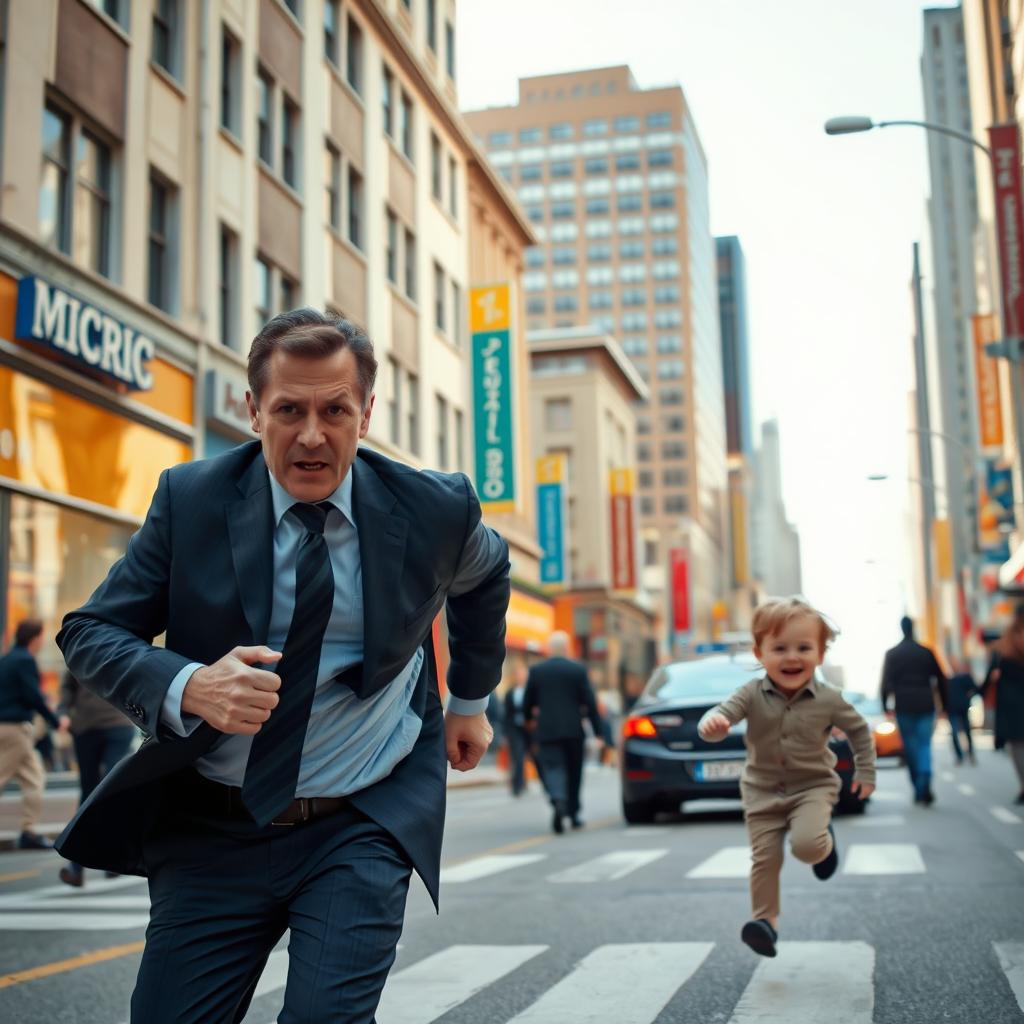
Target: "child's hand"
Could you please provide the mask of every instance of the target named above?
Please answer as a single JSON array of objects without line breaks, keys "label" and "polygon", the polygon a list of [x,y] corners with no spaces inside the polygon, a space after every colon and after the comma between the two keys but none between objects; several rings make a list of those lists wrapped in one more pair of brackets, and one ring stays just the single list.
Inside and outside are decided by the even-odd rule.
[{"label": "child's hand", "polygon": [[700,724],[698,730],[701,738],[708,740],[715,740],[724,738],[727,734],[731,725],[728,719],[720,713],[716,713],[705,718]]},{"label": "child's hand", "polygon": [[859,797],[862,801],[866,800],[872,795],[875,790],[875,784],[854,780],[851,786],[851,793]]}]

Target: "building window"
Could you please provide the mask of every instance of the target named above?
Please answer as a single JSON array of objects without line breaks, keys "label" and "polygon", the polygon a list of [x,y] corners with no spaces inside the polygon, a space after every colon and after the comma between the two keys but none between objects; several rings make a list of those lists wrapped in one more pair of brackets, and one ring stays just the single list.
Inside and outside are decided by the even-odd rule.
[{"label": "building window", "polygon": [[520,170],[520,181],[525,182],[538,181],[542,179],[543,175],[543,169],[542,165],[524,165]]},{"label": "building window", "polygon": [[620,258],[624,260],[636,260],[643,259],[645,254],[645,247],[643,242],[630,241],[620,243],[619,250]]},{"label": "building window", "polygon": [[281,153],[281,170],[284,181],[292,188],[298,188],[297,152],[299,108],[288,96],[282,97]]},{"label": "building window", "polygon": [[538,127],[519,129],[518,137],[521,144],[538,143],[542,141],[543,136],[542,129]]},{"label": "building window", "polygon": [[659,400],[662,406],[676,406],[683,405],[685,400],[684,392],[679,388],[662,389],[659,393]]},{"label": "building window", "polygon": [[464,464],[464,420],[462,411],[458,409],[454,409],[454,424],[455,462],[454,469],[459,472]]},{"label": "building window", "polygon": [[350,164],[348,168],[348,180],[347,184],[348,202],[348,237],[350,242],[358,248],[362,249],[363,245],[363,180],[361,174]]},{"label": "building window", "polygon": [[440,331],[444,332],[446,328],[445,303],[445,278],[443,269],[435,262],[433,267],[434,283],[435,327]]},{"label": "building window", "polygon": [[409,299],[415,301],[416,297],[416,243],[414,234],[407,229],[404,234],[405,246],[405,293]]},{"label": "building window", "polygon": [[551,205],[550,212],[552,219],[571,219],[575,217],[575,204],[571,202],[559,202]]},{"label": "building window", "polygon": [[324,0],[324,55],[333,65],[338,66],[339,50],[338,28],[339,24],[339,0]]},{"label": "building window", "polygon": [[437,21],[436,0],[427,0],[426,5],[426,32],[427,44],[431,51],[437,53]]},{"label": "building window", "polygon": [[387,234],[386,267],[387,279],[395,285],[398,281],[398,255],[399,229],[397,217],[391,210],[387,208],[386,213]]},{"label": "building window", "polygon": [[100,10],[114,21],[127,32],[128,28],[128,20],[127,16],[128,0],[86,0],[95,8]]},{"label": "building window", "polygon": [[325,220],[336,231],[341,231],[342,219],[341,205],[342,195],[342,168],[341,153],[328,141],[325,145]]},{"label": "building window", "polygon": [[610,211],[610,205],[608,200],[601,198],[597,199],[591,198],[586,201],[586,212],[588,216],[601,215],[607,215]]},{"label": "building window", "polygon": [[652,208],[674,208],[676,204],[676,198],[674,193],[670,192],[661,192],[657,193],[652,193],[650,197],[650,204]]},{"label": "building window", "polygon": [[688,474],[686,468],[666,468],[663,472],[662,478],[664,487],[688,486]]},{"label": "building window", "polygon": [[440,470],[448,470],[448,404],[446,399],[437,393],[436,397],[437,457],[437,465]]},{"label": "building window", "polygon": [[654,288],[654,297],[655,303],[662,304],[671,304],[680,302],[680,289],[676,286],[662,286]]},{"label": "building window", "polygon": [[578,310],[578,298],[574,295],[557,295],[554,299],[554,312],[574,312]]},{"label": "building window", "polygon": [[456,346],[461,348],[462,344],[462,329],[463,315],[461,291],[460,285],[453,281],[451,284],[452,300],[452,309],[451,314],[452,328],[451,333],[453,342]]},{"label": "building window", "polygon": [[418,377],[411,373],[407,373],[408,399],[408,410],[407,415],[409,452],[418,455],[420,451],[419,428],[419,386]]},{"label": "building window", "polygon": [[635,194],[633,195],[623,195],[619,197],[617,205],[618,212],[636,212],[643,209],[643,199],[641,195]]},{"label": "building window", "polygon": [[531,296],[527,301],[527,312],[532,315],[540,315],[546,313],[546,302],[544,298]]},{"label": "building window", "polygon": [[236,235],[222,223],[220,227],[219,264],[219,313],[220,343],[235,350],[239,348],[238,339],[237,305],[238,299],[238,240]]},{"label": "building window", "polygon": [[539,247],[532,247],[526,250],[525,257],[525,263],[527,268],[541,268],[545,266],[546,258],[546,254],[545,250]]},{"label": "building window", "polygon": [[47,105],[43,114],[43,160],[41,178],[39,213],[40,236],[43,243],[70,255],[70,223],[68,197],[70,168],[71,119],[61,111]]},{"label": "building window", "polygon": [[606,244],[596,244],[588,247],[587,254],[587,258],[589,262],[604,262],[610,260],[611,256],[611,247]]},{"label": "building window", "polygon": [[588,308],[593,309],[609,309],[614,307],[614,300],[612,294],[607,292],[593,292],[589,294],[588,304]]},{"label": "building window", "polygon": [[80,263],[107,277],[111,275],[111,248],[112,162],[111,149],[88,130],[83,129],[78,138],[76,164],[76,178],[74,216],[74,258]]},{"label": "building window", "polygon": [[662,418],[662,423],[663,431],[667,433],[679,433],[685,430],[685,418],[680,415],[667,415]]},{"label": "building window", "polygon": [[181,78],[180,56],[181,48],[181,13],[178,0],[156,0],[153,11],[152,26],[152,60],[177,79]]},{"label": "building window", "polygon": [[659,379],[664,380],[679,379],[683,377],[685,372],[685,367],[682,360],[669,359],[665,359],[658,362],[657,367],[657,375]]},{"label": "building window", "polygon": [[431,190],[433,197],[440,202],[442,198],[442,152],[440,139],[431,131]]},{"label": "building window", "polygon": [[296,20],[301,20],[300,4],[298,0],[284,0],[286,6],[289,10]]},{"label": "building window", "polygon": [[549,432],[560,431],[567,431],[572,429],[572,403],[570,398],[551,398],[544,401],[544,416],[545,430]]},{"label": "building window", "polygon": [[640,127],[640,121],[638,117],[631,115],[614,118],[614,130],[620,133],[637,132]]},{"label": "building window", "polygon": [[654,322],[656,327],[663,328],[679,327],[682,323],[682,315],[680,310],[676,309],[666,309],[655,312]]},{"label": "building window", "polygon": [[647,354],[648,350],[648,340],[644,337],[627,337],[622,340],[623,351],[632,356],[642,356]]},{"label": "building window", "polygon": [[657,150],[649,152],[647,162],[649,168],[674,166],[674,153],[670,150]]},{"label": "building window", "polygon": [[663,441],[661,447],[661,457],[665,460],[678,460],[685,459],[687,455],[687,451],[685,443],[680,441]]},{"label": "building window", "polygon": [[363,39],[361,30],[357,22],[350,15],[347,19],[346,46],[346,77],[349,84],[356,93],[362,93],[362,67]]},{"label": "building window", "polygon": [[677,353],[683,351],[683,345],[682,338],[677,335],[662,335],[657,338],[656,346],[658,353]]},{"label": "building window", "polygon": [[678,243],[677,239],[670,237],[658,238],[652,240],[652,253],[655,255],[669,255],[678,253]]},{"label": "building window", "polygon": [[491,148],[500,148],[508,146],[512,144],[513,138],[512,133],[507,131],[498,131],[489,133],[488,140],[488,146]]},{"label": "building window", "polygon": [[173,312],[173,296],[175,285],[175,260],[174,256],[176,203],[175,189],[155,175],[150,177],[150,207],[148,249],[148,299],[150,303],[167,312]]},{"label": "building window", "polygon": [[665,514],[686,514],[688,509],[688,503],[687,498],[683,495],[666,495],[664,499],[663,506]]},{"label": "building window", "polygon": [[403,89],[400,95],[400,112],[401,116],[400,131],[402,152],[411,162],[414,157],[413,108],[412,100]]},{"label": "building window", "polygon": [[446,69],[448,77],[454,82],[456,75],[455,44],[455,32],[454,25],[446,19],[445,26],[446,54]]},{"label": "building window", "polygon": [[296,300],[297,284],[282,273],[280,276],[280,297],[278,310],[279,312],[292,310],[296,305]]},{"label": "building window", "polygon": [[583,127],[583,134],[586,136],[596,136],[608,134],[608,122],[603,119],[592,119],[584,122]]},{"label": "building window", "polygon": [[272,112],[273,81],[265,69],[259,68],[257,74],[257,86],[258,92],[257,105],[258,127],[258,155],[260,160],[269,167],[273,164]]},{"label": "building window", "polygon": [[271,317],[272,313],[272,276],[270,264],[257,255],[255,266],[256,333],[258,333]]},{"label": "building window", "polygon": [[[558,247],[552,250],[552,261],[554,265],[564,266],[569,265],[575,265],[577,261],[577,253],[575,248],[567,247]],[[543,265],[543,261],[538,265]]]},{"label": "building window", "polygon": [[382,99],[383,127],[385,134],[393,137],[393,102],[394,80],[393,74],[385,64],[382,69]]},{"label": "building window", "polygon": [[401,446],[402,404],[402,369],[393,357],[388,356],[388,362],[391,373],[391,392],[389,404],[389,415],[390,437],[391,443],[397,446]]},{"label": "building window", "polygon": [[221,69],[221,126],[237,137],[241,131],[241,50],[240,43],[222,26]]},{"label": "building window", "polygon": [[571,177],[575,174],[574,162],[556,162],[549,165],[549,172],[551,177]]},{"label": "building window", "polygon": [[638,154],[631,153],[617,156],[616,161],[616,169],[619,171],[635,170],[640,168],[640,158]]},{"label": "building window", "polygon": [[621,294],[621,299],[622,305],[632,307],[645,306],[647,302],[647,295],[645,290],[641,289],[624,289]]},{"label": "building window", "polygon": [[608,173],[608,160],[601,158],[593,158],[585,160],[584,167],[585,173],[589,175],[603,175]]},{"label": "building window", "polygon": [[670,112],[664,111],[650,113],[646,115],[646,127],[649,129],[671,127],[672,116]]},{"label": "building window", "polygon": [[448,165],[449,207],[449,212],[454,219],[458,220],[458,170],[456,161],[454,157],[449,156]]}]

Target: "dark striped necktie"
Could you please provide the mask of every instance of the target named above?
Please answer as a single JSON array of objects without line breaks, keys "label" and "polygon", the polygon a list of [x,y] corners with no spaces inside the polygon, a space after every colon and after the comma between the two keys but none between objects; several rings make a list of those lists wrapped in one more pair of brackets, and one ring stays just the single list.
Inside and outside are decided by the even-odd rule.
[{"label": "dark striped necktie", "polygon": [[258,825],[265,826],[289,805],[295,796],[305,735],[315,690],[323,640],[332,610],[335,591],[333,573],[323,532],[330,503],[322,502],[318,504],[297,503],[288,510],[306,527],[297,554],[294,610],[281,657],[274,670],[282,678],[278,704],[253,740],[247,763],[242,789],[242,801]]}]

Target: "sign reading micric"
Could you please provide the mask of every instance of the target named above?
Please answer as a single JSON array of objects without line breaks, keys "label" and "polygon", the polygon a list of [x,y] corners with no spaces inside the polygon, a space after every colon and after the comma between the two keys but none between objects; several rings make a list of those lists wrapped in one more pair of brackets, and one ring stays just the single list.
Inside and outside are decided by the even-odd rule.
[{"label": "sign reading micric", "polygon": [[511,348],[509,285],[501,284],[474,288],[470,292],[470,318],[472,338],[474,423],[476,466],[476,487],[483,507],[490,511],[511,511],[515,508],[514,451],[512,428]]},{"label": "sign reading micric", "polygon": [[988,129],[993,166],[996,220],[1002,283],[1004,334],[1006,338],[1024,338],[1024,247],[1024,211],[1022,207],[1020,138],[1018,123],[1013,123],[992,126]]},{"label": "sign reading micric", "polygon": [[619,591],[632,591],[636,589],[636,578],[633,503],[634,486],[633,471],[628,469],[613,469],[609,471],[609,485],[611,497],[611,545],[612,589]]},{"label": "sign reading micric", "polygon": [[540,563],[540,581],[544,584],[563,584],[568,582],[565,560],[567,546],[565,532],[567,518],[565,514],[566,493],[568,484],[566,458],[563,453],[539,457],[536,464],[538,527],[538,541],[542,551]]},{"label": "sign reading micric", "polygon": [[28,276],[19,280],[15,327],[15,338],[44,342],[78,362],[135,390],[151,390],[153,378],[146,364],[155,356],[154,342],[83,299],[35,276]]}]

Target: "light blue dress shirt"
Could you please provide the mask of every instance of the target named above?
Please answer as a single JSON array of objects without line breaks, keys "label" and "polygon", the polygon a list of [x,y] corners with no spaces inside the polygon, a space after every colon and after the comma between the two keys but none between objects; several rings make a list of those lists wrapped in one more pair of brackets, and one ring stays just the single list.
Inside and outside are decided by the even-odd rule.
[{"label": "light blue dress shirt", "polygon": [[[303,746],[296,797],[342,796],[361,790],[384,778],[412,750],[423,724],[409,705],[423,664],[423,648],[419,648],[391,684],[362,701],[348,687],[331,681],[336,674],[363,659],[363,611],[361,566],[357,530],[352,510],[352,470],[327,500],[333,507],[327,517],[324,534],[329,551],[335,583],[334,605],[324,638],[313,702]],[[305,530],[295,515],[286,514],[296,500],[269,474],[275,522],[272,607],[267,647],[282,652],[294,607],[297,552]],[[223,736],[195,766],[209,780],[241,787],[253,737],[233,734]],[[181,713],[181,700],[186,683],[201,663],[191,663],[181,670],[170,685],[161,708],[162,721],[179,735],[186,735],[199,725],[199,717]],[[483,566],[472,549],[465,552],[453,592],[472,590]],[[448,709],[459,714],[477,714],[486,709],[487,699],[463,700],[450,695]]]}]

